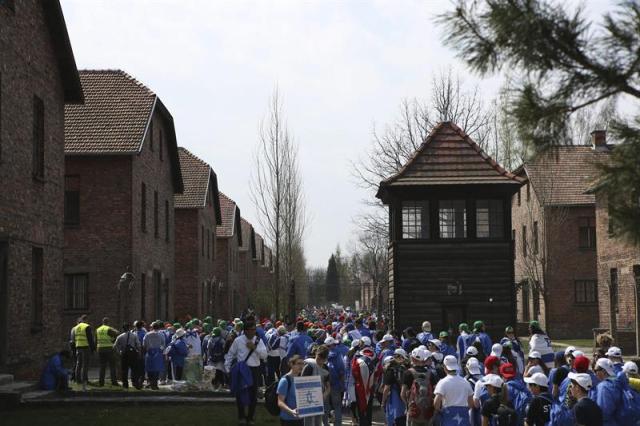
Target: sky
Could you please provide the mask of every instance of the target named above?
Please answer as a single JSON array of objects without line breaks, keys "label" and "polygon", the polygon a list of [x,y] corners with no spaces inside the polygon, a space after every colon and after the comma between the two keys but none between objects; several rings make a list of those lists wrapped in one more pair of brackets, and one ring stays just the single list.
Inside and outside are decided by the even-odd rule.
[{"label": "sky", "polygon": [[[148,86],[158,95],[173,115],[178,143],[209,163],[216,172],[220,190],[237,202],[243,216],[261,232],[259,218],[251,199],[249,187],[253,157],[257,149],[260,121],[266,116],[270,96],[277,86],[283,102],[288,126],[299,146],[299,158],[310,221],[304,241],[308,265],[324,267],[338,244],[347,251],[355,237],[355,219],[363,208],[362,201],[372,195],[359,187],[350,165],[365,153],[372,140],[372,129],[393,121],[404,98],[426,97],[433,76],[450,68],[460,73],[466,85],[478,84],[486,101],[490,103],[500,86],[500,77],[482,79],[469,73],[452,51],[443,46],[440,28],[434,24],[433,17],[452,4],[446,0],[419,1],[403,0],[391,1],[215,0],[61,0],[78,69],[122,69]],[[596,18],[609,6],[607,0],[591,0],[585,4],[590,14]]]}]

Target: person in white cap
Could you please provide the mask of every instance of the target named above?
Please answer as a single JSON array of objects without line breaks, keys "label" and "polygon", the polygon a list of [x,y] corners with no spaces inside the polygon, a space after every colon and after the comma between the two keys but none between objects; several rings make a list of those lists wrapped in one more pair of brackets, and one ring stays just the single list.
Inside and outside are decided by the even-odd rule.
[{"label": "person in white cap", "polygon": [[599,381],[596,387],[596,402],[602,411],[603,421],[605,425],[618,425],[617,416],[622,410],[622,405],[623,389],[621,385],[618,381],[615,374],[613,364],[608,358],[599,358],[596,362],[594,371]]},{"label": "person in white cap", "polygon": [[546,426],[550,421],[550,415],[553,398],[549,391],[548,385],[549,379],[542,373],[536,373],[531,376],[523,379],[528,386],[528,388],[533,397],[532,398],[526,409],[525,426]]},{"label": "person in white cap", "polygon": [[501,344],[499,343],[497,343],[492,345],[491,351],[490,355],[493,356],[497,356],[495,357],[501,358],[503,350],[503,348]]},{"label": "person in white cap", "polygon": [[430,351],[420,348],[415,348],[411,354],[411,367],[405,372],[403,380],[401,396],[406,403],[406,424],[409,426],[426,424],[433,415],[433,389],[437,380],[434,374],[430,371],[426,365],[431,355]]},{"label": "person in white cap", "polygon": [[633,378],[637,379],[640,378],[639,375],[639,370],[638,366],[635,362],[631,361],[627,361],[623,366],[622,371],[629,378]]},{"label": "person in white cap", "polygon": [[471,357],[466,362],[465,366],[466,372],[465,379],[471,386],[471,390],[475,389],[475,385],[483,378],[482,372],[482,368],[477,358]]},{"label": "person in white cap", "polygon": [[401,398],[402,384],[407,367],[406,352],[402,349],[397,349],[395,354],[391,357],[386,357],[392,360],[384,367],[382,393],[382,400],[381,404],[384,409],[385,417],[388,425],[406,425],[406,410],[405,401]]},{"label": "person in white cap", "polygon": [[434,391],[435,396],[434,406],[436,411],[441,414],[441,426],[470,426],[468,410],[473,408],[473,401],[472,397],[473,393],[469,386],[468,382],[457,374],[459,368],[457,360],[454,356],[446,356],[442,362],[447,376],[438,382]]},{"label": "person in white cap", "polygon": [[570,391],[573,398],[577,401],[573,408],[573,412],[575,420],[575,424],[586,426],[602,426],[603,422],[602,409],[592,400],[587,396],[592,387],[592,380],[590,375],[585,373],[576,373],[572,372],[567,376],[571,382]]},{"label": "person in white cap", "polygon": [[508,393],[501,377],[495,374],[489,374],[483,378],[481,382],[487,391],[489,397],[482,405],[481,411],[482,421],[482,426],[487,426],[495,424],[503,424],[508,425],[517,424],[517,414],[513,408],[509,405],[508,397]]},{"label": "person in white cap", "polygon": [[542,360],[540,352],[533,350],[528,354],[527,363],[525,367],[524,376],[531,376],[530,369],[534,366],[540,366],[545,374],[548,375],[549,371],[548,367]]},{"label": "person in white cap", "polygon": [[624,362],[622,356],[622,351],[619,347],[615,346],[611,346],[606,353],[607,358],[612,362],[614,370],[616,374],[622,371],[622,366],[623,368]]},{"label": "person in white cap", "polygon": [[429,340],[433,339],[434,337],[432,333],[431,332],[432,329],[431,324],[429,321],[424,321],[422,324],[422,332],[417,335],[418,340],[424,345],[426,346]]}]

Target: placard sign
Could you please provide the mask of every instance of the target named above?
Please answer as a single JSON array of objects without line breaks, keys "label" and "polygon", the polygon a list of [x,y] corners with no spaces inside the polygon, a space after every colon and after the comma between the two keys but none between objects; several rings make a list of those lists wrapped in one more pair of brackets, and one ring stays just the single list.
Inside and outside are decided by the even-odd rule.
[{"label": "placard sign", "polygon": [[294,378],[296,402],[299,417],[304,417],[315,416],[324,414],[324,406],[322,390],[322,385],[320,376],[302,376]]}]

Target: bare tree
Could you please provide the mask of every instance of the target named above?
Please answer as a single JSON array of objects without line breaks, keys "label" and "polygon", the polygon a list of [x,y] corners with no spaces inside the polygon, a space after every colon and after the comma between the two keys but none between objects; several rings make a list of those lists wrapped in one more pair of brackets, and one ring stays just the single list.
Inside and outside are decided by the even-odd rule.
[{"label": "bare tree", "polygon": [[306,218],[305,214],[302,181],[298,164],[297,147],[288,130],[279,93],[276,87],[270,100],[267,117],[260,123],[258,148],[255,155],[250,187],[252,199],[259,214],[258,220],[265,232],[265,236],[274,250],[274,277],[272,289],[272,297],[275,314],[279,317],[282,298],[281,291],[285,283],[289,283],[292,276],[295,246],[301,248]]}]

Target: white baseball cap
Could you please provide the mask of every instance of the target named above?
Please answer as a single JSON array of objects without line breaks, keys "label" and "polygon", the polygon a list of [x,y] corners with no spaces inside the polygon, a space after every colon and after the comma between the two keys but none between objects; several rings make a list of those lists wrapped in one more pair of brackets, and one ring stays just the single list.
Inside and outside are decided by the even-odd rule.
[{"label": "white baseball cap", "polygon": [[476,347],[473,346],[469,346],[466,350],[466,355],[475,356],[479,355],[478,354],[478,351]]},{"label": "white baseball cap", "polygon": [[441,362],[443,359],[444,358],[444,354],[440,352],[432,352],[431,354],[433,358],[436,362]]},{"label": "white baseball cap", "polygon": [[424,321],[422,324],[422,330],[426,332],[430,332],[431,330],[431,323],[428,321]]},{"label": "white baseball cap", "polygon": [[397,348],[399,349],[395,349],[394,354],[395,355],[399,355],[405,358],[407,358],[407,354],[405,350],[401,348]]},{"label": "white baseball cap", "polygon": [[330,336],[329,336],[324,340],[324,344],[328,346],[337,344],[338,342]]},{"label": "white baseball cap", "polygon": [[439,349],[441,349],[441,341],[438,339],[431,339],[427,341],[432,344],[438,348]]},{"label": "white baseball cap", "polygon": [[500,357],[502,354],[503,349],[501,344],[497,343],[493,345],[491,349],[491,355],[493,356]]},{"label": "white baseball cap", "polygon": [[466,367],[470,374],[477,375],[482,374],[482,372],[480,364],[477,358],[472,357],[468,359],[466,363]]},{"label": "white baseball cap", "polygon": [[383,360],[383,366],[385,366],[389,364],[393,359],[393,357],[389,355],[390,356],[385,356]]},{"label": "white baseball cap", "polygon": [[393,336],[389,334],[384,334],[381,341],[384,342],[393,342],[394,340]]},{"label": "white baseball cap", "polygon": [[180,338],[184,336],[186,333],[186,331],[182,328],[181,328],[177,330],[175,334],[176,338]]},{"label": "white baseball cap", "polygon": [[540,352],[536,351],[532,351],[528,353],[528,358],[533,359],[541,359],[541,355]]},{"label": "white baseball cap", "polygon": [[572,354],[574,358],[577,358],[579,356],[585,356],[584,352],[579,350],[575,350]]},{"label": "white baseball cap", "polygon": [[411,352],[411,357],[419,361],[426,361],[431,355],[432,354],[428,351],[423,349],[417,348],[416,348]]},{"label": "white baseball cap", "polygon": [[360,346],[361,342],[359,339],[354,339],[356,340],[353,340],[351,344],[351,348],[355,348],[359,346]]},{"label": "white baseball cap", "polygon": [[544,373],[544,372],[541,366],[537,365],[535,365],[530,368],[529,367],[528,373],[529,377],[530,377],[537,373]]},{"label": "white baseball cap", "polygon": [[608,375],[611,376],[615,375],[613,364],[608,358],[599,358],[596,362],[596,366],[595,364],[596,369],[599,368],[605,370]]},{"label": "white baseball cap", "polygon": [[565,349],[564,354],[566,356],[567,356],[573,353],[576,349],[574,346],[569,346]]},{"label": "white baseball cap", "polygon": [[458,362],[455,356],[451,355],[449,355],[445,357],[443,362],[446,369],[450,371],[457,371],[459,368]]},{"label": "white baseball cap", "polygon": [[617,357],[621,357],[622,356],[622,352],[620,348],[615,346],[612,346],[607,350],[606,355],[607,356]]},{"label": "white baseball cap", "polygon": [[629,361],[623,365],[622,371],[626,374],[638,374],[638,366],[635,362]]},{"label": "white baseball cap", "polygon": [[483,386],[487,386],[488,385],[492,386],[496,388],[501,388],[503,384],[503,380],[499,375],[495,374],[489,374],[483,377],[481,382]]},{"label": "white baseball cap", "polygon": [[587,391],[591,389],[592,387],[592,380],[590,375],[586,373],[576,373],[570,372],[568,376],[570,380],[577,382],[580,387]]},{"label": "white baseball cap", "polygon": [[534,374],[529,377],[525,377],[524,379],[525,383],[531,384],[535,384],[542,387],[548,388],[549,384],[547,376],[543,373],[538,372]]},{"label": "white baseball cap", "polygon": [[370,347],[371,345],[371,339],[369,337],[365,336],[364,335],[361,339],[362,342],[365,347]]}]

